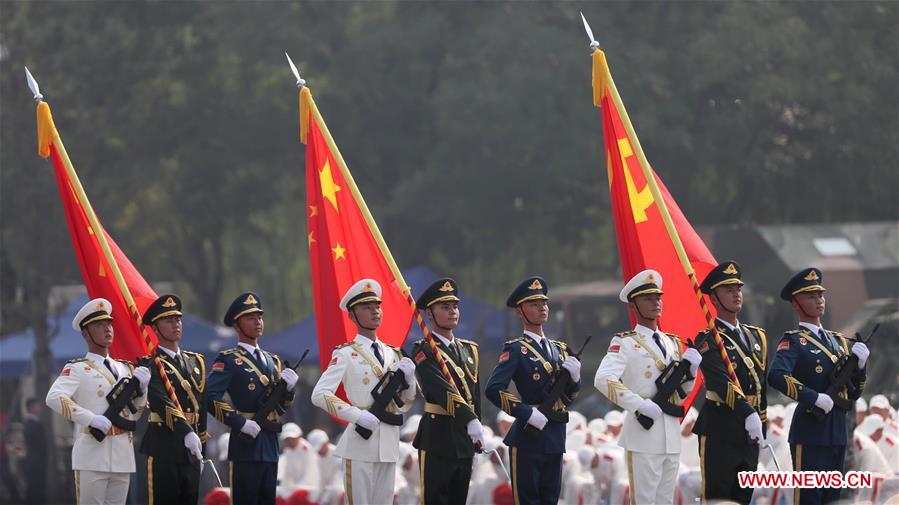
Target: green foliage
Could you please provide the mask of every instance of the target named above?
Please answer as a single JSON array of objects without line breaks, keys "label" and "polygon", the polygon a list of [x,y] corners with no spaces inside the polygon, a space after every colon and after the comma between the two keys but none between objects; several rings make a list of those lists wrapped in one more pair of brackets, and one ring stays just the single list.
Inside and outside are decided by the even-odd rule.
[{"label": "green foliage", "polygon": [[[554,284],[613,274],[618,263],[609,205],[599,113],[591,104],[590,60],[576,5],[565,3],[436,3],[414,2],[332,3],[13,2],[4,4],[0,27],[0,191],[0,260],[3,332],[25,323],[20,314],[42,299],[50,285],[81,282],[50,167],[35,154],[34,110],[22,73],[26,63],[40,82],[74,164],[103,223],[148,280],[174,281],[189,310],[216,322],[234,294],[252,288],[264,295],[270,327],[279,327],[311,312],[311,297],[305,227],[304,148],[297,140],[297,94],[282,52],[294,57],[396,258],[402,267],[425,263],[457,277],[465,289],[499,304],[516,280],[533,272],[548,276]],[[606,53],[619,89],[650,161],[694,224],[801,222],[897,219],[897,207],[897,4],[893,2],[606,2],[581,5]]]}]

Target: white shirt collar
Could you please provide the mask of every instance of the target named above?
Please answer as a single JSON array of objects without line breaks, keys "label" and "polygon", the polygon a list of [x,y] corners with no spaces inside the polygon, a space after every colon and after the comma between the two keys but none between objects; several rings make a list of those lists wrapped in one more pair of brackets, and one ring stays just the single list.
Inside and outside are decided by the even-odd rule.
[{"label": "white shirt collar", "polygon": [[804,322],[800,322],[799,325],[804,327],[810,330],[815,337],[819,337],[820,336],[820,332],[823,328],[811,323]]},{"label": "white shirt collar", "polygon": [[262,351],[261,349],[257,344],[256,346],[252,346],[246,343],[242,342],[238,342],[238,346],[242,347],[243,348],[252,354],[253,353],[258,350],[261,355]]},{"label": "white shirt collar", "polygon": [[181,352],[176,352],[162,346],[158,346],[158,348],[167,354],[168,356],[173,358],[181,354],[179,353]]},{"label": "white shirt collar", "polygon": [[724,325],[729,329],[733,331],[734,330],[740,326],[739,320],[737,320],[737,325],[735,326],[724,320],[719,318],[716,318],[718,322],[722,323]]},{"label": "white shirt collar", "polygon": [[449,347],[449,345],[455,342],[455,339],[451,340],[448,339],[437,333],[432,331],[431,333],[435,336],[438,337],[441,342],[448,347]]},{"label": "white shirt collar", "polygon": [[659,333],[661,337],[662,332],[657,330],[652,330],[651,328],[644,326],[640,324],[637,324],[634,329],[634,331],[643,336],[649,338],[651,338],[654,333]]},{"label": "white shirt collar", "polygon": [[109,359],[111,363],[115,360],[108,356],[106,357],[97,354],[95,353],[89,352],[86,354],[86,358],[93,361],[100,363],[102,363],[105,359]]},{"label": "white shirt collar", "polygon": [[524,330],[523,333],[531,338],[536,341],[539,345],[543,346],[543,341],[545,337],[527,330]]}]

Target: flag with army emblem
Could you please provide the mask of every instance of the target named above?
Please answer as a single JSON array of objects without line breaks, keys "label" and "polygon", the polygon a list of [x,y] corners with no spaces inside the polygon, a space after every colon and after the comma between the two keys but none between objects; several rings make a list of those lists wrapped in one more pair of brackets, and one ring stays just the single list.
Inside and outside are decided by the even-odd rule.
[{"label": "flag with army emblem", "polygon": [[[612,82],[608,82],[601,76],[609,75],[604,53],[598,50],[594,54],[594,104],[601,109],[602,127],[612,208],[624,283],[646,268],[658,271],[663,277],[664,308],[660,326],[663,331],[677,334],[683,339],[692,339],[697,333],[707,327],[706,319],[696,297],[692,284],[679,260],[671,238],[640,165],[634,146],[639,142],[634,131],[628,131],[621,118],[627,114]],[[699,283],[717,263],[708,249],[686,218],[658,175],[650,168],[649,173],[655,180],[669,212],[677,235],[680,239]]]},{"label": "flag with army emblem", "polygon": [[[156,300],[157,295],[106,231],[95,214],[91,204],[66,153],[54,124],[49,106],[46,102],[41,102],[37,108],[39,154],[43,157],[49,157],[53,165],[62,203],[75,253],[89,297],[108,299],[112,305],[113,324],[115,336],[109,352],[113,357],[131,361],[145,354],[156,345],[156,336],[148,329],[139,324],[140,316],[152,302]],[[106,248],[121,276],[117,279],[116,272],[107,260]],[[98,232],[106,239],[101,242]],[[99,229],[95,229],[91,222],[95,223]]]},{"label": "flag with army emblem", "polygon": [[327,368],[333,348],[352,339],[357,329],[338,305],[347,290],[356,282],[364,278],[375,279],[382,287],[383,320],[377,333],[380,339],[390,345],[401,346],[409,330],[415,310],[408,288],[395,264],[383,238],[307,87],[303,87],[300,93],[300,140],[306,144],[306,196],[307,234],[320,358],[322,369]]}]

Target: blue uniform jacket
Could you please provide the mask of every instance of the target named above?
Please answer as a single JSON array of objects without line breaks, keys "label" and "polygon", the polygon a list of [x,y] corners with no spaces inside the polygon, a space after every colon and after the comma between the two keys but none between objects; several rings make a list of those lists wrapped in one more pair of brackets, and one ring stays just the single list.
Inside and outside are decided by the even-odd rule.
[{"label": "blue uniform jacket", "polygon": [[[486,396],[491,402],[517,419],[504,440],[506,445],[524,450],[549,454],[561,454],[565,452],[566,425],[549,421],[538,436],[524,430],[533,408],[543,402],[544,388],[551,384],[553,377],[561,368],[561,364],[569,354],[567,345],[561,342],[551,340],[551,356],[544,356],[538,344],[530,337],[524,336],[506,342],[498,364],[492,373],[486,386]],[[572,384],[566,394],[573,401],[580,388],[580,382]],[[508,391],[510,382],[514,382],[521,398]],[[544,359],[552,369],[548,373],[543,364]],[[564,407],[557,404],[557,408]]]},{"label": "blue uniform jacket", "polygon": [[[829,446],[847,445],[848,436],[847,413],[834,406],[822,422],[818,422],[807,410],[814,405],[818,393],[824,393],[830,384],[829,375],[835,364],[816,343],[827,346],[805,328],[785,332],[779,344],[768,377],[769,384],[792,399],[800,402],[794,413],[789,436],[789,443],[796,444]],[[851,378],[856,390],[851,394],[846,395],[851,400],[858,400],[865,383],[866,372],[863,368]],[[834,354],[837,358],[849,352],[847,340],[839,333],[826,330],[842,347]]]},{"label": "blue uniform jacket", "polygon": [[[264,394],[280,378],[281,362],[276,355],[263,351],[266,363],[262,363],[240,346],[220,353],[211,367],[206,387],[208,412],[218,420],[231,428],[228,455],[229,461],[257,461],[277,463],[279,454],[278,434],[262,430],[254,440],[248,441],[240,436],[240,430],[248,419],[255,413]],[[281,404],[285,409],[293,402],[294,392],[290,392],[287,399]],[[229,396],[231,403],[226,402],[223,397],[226,392]]]}]

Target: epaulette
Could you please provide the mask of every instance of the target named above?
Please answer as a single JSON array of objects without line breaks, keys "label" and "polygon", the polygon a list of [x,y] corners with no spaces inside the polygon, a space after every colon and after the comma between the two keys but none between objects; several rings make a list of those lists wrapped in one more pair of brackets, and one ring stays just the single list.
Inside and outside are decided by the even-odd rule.
[{"label": "epaulette", "polygon": [[844,335],[840,332],[829,330],[825,330],[839,337],[844,338]]},{"label": "epaulette", "polygon": [[567,350],[569,347],[569,345],[565,342],[557,340],[550,339],[550,341],[554,343],[559,345],[563,350]]},{"label": "epaulette", "polygon": [[458,339],[458,341],[467,344],[472,345],[477,347],[478,345],[478,343],[471,340],[462,339]]},{"label": "epaulette", "polygon": [[800,332],[800,330],[796,329],[794,330],[788,330],[784,332],[784,335],[788,335],[799,334]]},{"label": "epaulette", "polygon": [[630,331],[620,332],[615,334],[614,336],[624,338],[622,337],[627,337],[636,335],[637,332],[633,330],[628,330]]},{"label": "epaulette", "polygon": [[139,362],[144,362],[154,360],[155,356],[151,354],[141,356],[137,358],[138,363]]},{"label": "epaulette", "polygon": [[228,349],[224,351],[223,351],[219,354],[226,355],[238,353],[240,349],[239,347],[235,347],[235,348]]},{"label": "epaulette", "polygon": [[349,341],[342,344],[340,344],[334,347],[334,350],[336,350],[349,346],[353,344],[353,341]]},{"label": "epaulette", "polygon": [[70,360],[67,361],[68,364],[72,364],[81,362],[85,362],[89,360],[88,359],[83,357],[84,358],[78,358]]},{"label": "epaulette", "polygon": [[203,358],[203,356],[202,354],[198,352],[187,351],[183,351],[181,352],[187,355],[191,355],[194,356],[198,358]]},{"label": "epaulette", "polygon": [[507,345],[521,341],[525,337],[517,337],[519,338],[512,339],[505,342],[504,344]]},{"label": "epaulette", "polygon": [[114,358],[116,362],[117,361],[126,364],[133,365],[134,363],[128,360],[122,359],[118,359]]},{"label": "epaulette", "polygon": [[748,328],[753,329],[764,332],[765,330],[762,328],[757,326],[746,324],[742,324],[742,326],[744,326]]},{"label": "epaulette", "polygon": [[679,336],[675,334],[671,333],[663,332],[664,333],[670,337],[674,338],[674,339],[679,341],[681,340]]},{"label": "epaulette", "polygon": [[400,347],[387,344],[382,342],[385,346],[395,351],[396,352],[401,354],[401,350]]}]

